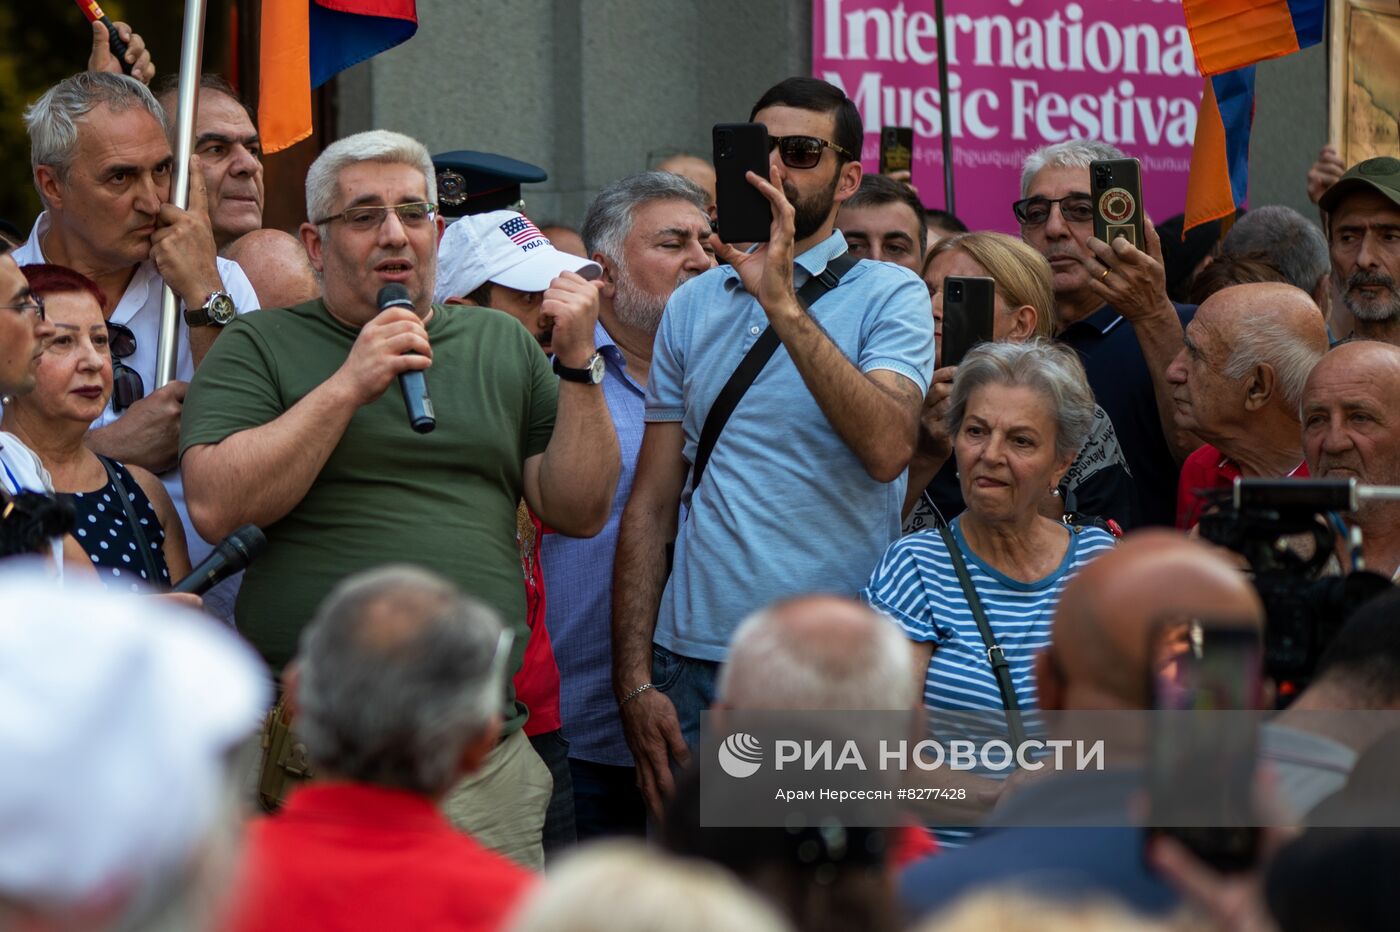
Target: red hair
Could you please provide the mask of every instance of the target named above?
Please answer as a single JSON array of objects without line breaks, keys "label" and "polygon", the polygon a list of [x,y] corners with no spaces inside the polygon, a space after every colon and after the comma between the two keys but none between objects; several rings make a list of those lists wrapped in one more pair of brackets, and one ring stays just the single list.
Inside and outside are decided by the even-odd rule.
[{"label": "red hair", "polygon": [[86,293],[92,296],[105,316],[106,306],[106,299],[99,286],[88,277],[77,271],[68,267],[55,264],[39,263],[24,265],[21,269],[33,293],[41,297],[59,293]]}]

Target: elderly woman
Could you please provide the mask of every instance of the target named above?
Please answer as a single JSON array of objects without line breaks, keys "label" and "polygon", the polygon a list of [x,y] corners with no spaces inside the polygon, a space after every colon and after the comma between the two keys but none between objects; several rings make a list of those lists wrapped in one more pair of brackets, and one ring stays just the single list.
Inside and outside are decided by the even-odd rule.
[{"label": "elderly woman", "polygon": [[[994,341],[1022,342],[1051,334],[1054,303],[1051,270],[1046,258],[1019,240],[999,233],[979,232],[950,237],[939,242],[926,257],[923,275],[933,301],[937,353],[942,351],[943,283],[948,276],[989,277],[995,282]],[[1053,518],[1068,513],[1111,521],[1126,529],[1137,522],[1137,499],[1130,474],[1108,415],[1096,405],[1089,434],[1059,485],[1041,498],[1040,512]],[[957,367],[941,367],[935,371],[925,406],[916,455],[910,467],[904,512],[906,533],[936,525],[962,512],[964,504],[951,455],[951,440],[943,424]]]},{"label": "elderly woman", "polygon": [[[1089,559],[1113,546],[1113,535],[1094,527],[1073,527],[1039,514],[1039,504],[1048,489],[1057,488],[1092,427],[1095,409],[1082,366],[1071,349],[1039,339],[1026,343],[983,343],[968,352],[953,383],[946,417],[966,510],[947,527],[905,535],[888,549],[861,595],[874,607],[894,618],[915,646],[917,676],[927,708],[939,710],[1032,710],[1036,705],[1032,658],[1049,643],[1050,621],[1063,586]],[[994,670],[992,658],[1005,657],[1005,676]],[[976,620],[979,607],[990,629],[984,633]]]},{"label": "elderly woman", "polygon": [[190,566],[182,525],[168,493],[154,475],[137,467],[127,467],[93,453],[85,444],[86,431],[104,410],[113,388],[113,355],[124,356],[122,341],[131,339],[129,331],[106,322],[103,313],[103,296],[98,286],[82,274],[62,266],[42,264],[22,267],[33,293],[43,299],[46,317],[55,330],[36,367],[36,387],[31,393],[19,396],[4,412],[3,427],[36,454],[51,476],[54,492],[68,493],[77,511],[75,538],[105,584],[125,590],[163,589],[189,572]]}]

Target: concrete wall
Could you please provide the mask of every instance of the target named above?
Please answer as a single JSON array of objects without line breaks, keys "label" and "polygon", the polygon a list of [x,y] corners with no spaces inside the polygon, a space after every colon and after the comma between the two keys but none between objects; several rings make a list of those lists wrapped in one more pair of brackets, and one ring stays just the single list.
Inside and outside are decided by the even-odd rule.
[{"label": "concrete wall", "polygon": [[549,181],[526,188],[527,209],[535,220],[579,224],[591,196],[605,183],[646,167],[674,149],[708,154],[713,123],[746,119],[751,105],[766,88],[789,75],[809,72],[811,0],[419,0],[420,29],[413,41],[346,72],[338,81],[340,134],[376,127],[403,131],[419,138],[434,152],[464,148],[492,151],[541,165],[550,173]]},{"label": "concrete wall", "polygon": [[[548,182],[526,188],[527,209],[536,220],[579,224],[590,197],[606,182],[647,167],[672,149],[709,153],[709,129],[714,122],[742,120],[763,90],[787,75],[810,73],[811,0],[419,0],[420,29],[413,41],[342,74],[338,86],[340,135],[379,126],[419,137],[434,152],[463,148],[493,151],[541,165],[551,174]],[[1250,182],[1252,204],[1285,203],[1313,216],[1303,179],[1326,135],[1326,54],[1320,46],[1259,67]]]}]

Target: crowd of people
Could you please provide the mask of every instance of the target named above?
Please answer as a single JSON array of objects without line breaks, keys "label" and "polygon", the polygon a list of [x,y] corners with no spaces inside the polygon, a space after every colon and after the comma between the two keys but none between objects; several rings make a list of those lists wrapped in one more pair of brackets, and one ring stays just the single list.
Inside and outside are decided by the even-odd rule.
[{"label": "crowd of people", "polygon": [[[306,173],[306,221],[294,232],[263,228],[263,165],[254,115],[222,77],[201,78],[187,209],[171,203],[175,91],[128,29],[130,77],[98,42],[88,69],[53,85],[24,111],[41,212],[0,258],[0,709],[0,927],[44,929],[858,929],[1089,928],[1366,929],[1386,926],[1385,878],[1400,862],[1395,828],[1336,828],[1339,811],[1384,797],[1398,745],[1387,711],[1400,709],[1400,594],[1332,607],[1308,677],[1275,685],[1282,712],[1259,730],[1259,770],[1299,830],[1269,829],[1250,862],[1229,873],[1182,839],[1124,823],[1142,805],[1122,773],[969,779],[975,803],[933,826],[911,808],[901,825],[748,828],[712,824],[701,816],[701,723],[752,710],[1002,713],[1013,724],[1052,711],[1151,711],[1168,671],[1161,619],[1185,619],[1188,639],[1223,624],[1265,643],[1275,607],[1219,533],[1222,493],[1244,479],[1338,479],[1400,487],[1400,158],[1343,165],[1329,146],[1305,178],[1319,218],[1265,205],[1182,237],[1179,218],[1145,227],[1145,243],[1095,238],[1090,163],[1126,156],[1107,142],[1076,138],[1033,151],[1005,200],[1021,236],[974,230],[924,203],[906,180],[863,172],[860,114],[839,88],[793,76],[764,91],[747,116],[769,132],[769,172],[746,177],[772,209],[769,240],[755,245],[720,241],[714,168],[689,154],[603,186],[577,230],[521,211],[519,187],[537,168],[478,152],[431,153],[408,135],[375,129],[331,142]],[[1376,497],[1330,519],[1324,576],[1400,578],[1400,502]],[[990,280],[992,338],[943,363],[950,278]],[[200,595],[168,591],[244,525],[261,527],[268,547],[249,567]],[[156,364],[163,290],[180,305],[175,379],[163,384]],[[407,375],[425,378],[431,430],[407,423]],[[1027,827],[1022,816],[1073,811],[1085,828]]]}]

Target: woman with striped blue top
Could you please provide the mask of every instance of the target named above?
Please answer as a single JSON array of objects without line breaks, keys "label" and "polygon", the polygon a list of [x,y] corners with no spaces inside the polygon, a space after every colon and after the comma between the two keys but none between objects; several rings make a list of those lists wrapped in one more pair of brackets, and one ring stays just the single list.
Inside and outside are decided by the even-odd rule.
[{"label": "woman with striped blue top", "polygon": [[1000,655],[1004,655],[1016,705],[1025,713],[1037,707],[1032,659],[1049,644],[1050,622],[1065,582],[1095,555],[1113,547],[1113,536],[1096,528],[1073,528],[1041,514],[1042,500],[1054,493],[1094,423],[1094,400],[1082,366],[1072,349],[1038,338],[1028,343],[983,343],[967,353],[954,381],[947,418],[966,510],[946,528],[920,531],[897,540],[886,552],[862,595],[872,606],[890,616],[914,644],[916,670],[926,707],[932,710],[1001,710],[1008,707],[991,660],[998,656],[981,632],[948,544],[957,548]]}]

